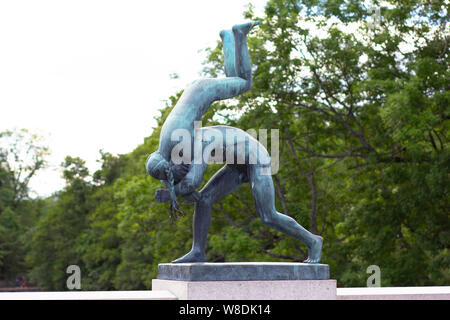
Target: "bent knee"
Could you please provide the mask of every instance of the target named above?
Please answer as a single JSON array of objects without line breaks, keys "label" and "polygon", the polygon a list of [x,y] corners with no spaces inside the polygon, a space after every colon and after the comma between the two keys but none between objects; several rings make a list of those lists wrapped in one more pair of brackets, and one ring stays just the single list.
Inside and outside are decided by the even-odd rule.
[{"label": "bent knee", "polygon": [[263,223],[269,226],[273,226],[275,222],[275,218],[273,214],[262,214],[260,218]]},{"label": "bent knee", "polygon": [[213,200],[210,196],[206,195],[201,195],[201,197],[199,201],[197,203],[198,206],[205,207],[212,207],[214,203],[213,204]]}]

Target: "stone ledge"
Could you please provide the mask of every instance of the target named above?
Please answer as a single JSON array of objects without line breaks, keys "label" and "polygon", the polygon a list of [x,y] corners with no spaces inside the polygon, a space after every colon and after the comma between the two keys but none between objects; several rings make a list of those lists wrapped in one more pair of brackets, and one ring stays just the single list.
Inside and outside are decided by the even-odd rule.
[{"label": "stone ledge", "polygon": [[138,291],[66,291],[60,292],[56,291],[50,292],[10,292],[0,293],[0,300],[177,300],[176,296],[167,291],[162,290],[160,291],[147,291],[142,290]]},{"label": "stone ledge", "polygon": [[210,282],[190,282],[153,279],[153,291],[75,291],[53,292],[0,292],[0,300],[174,300],[178,299],[223,300],[252,300],[299,300],[325,300],[417,300],[450,300],[450,286],[410,287],[355,288],[336,288],[336,280],[308,280],[286,281],[226,281],[214,283]]},{"label": "stone ledge", "polygon": [[235,263],[180,263],[174,264],[170,263],[158,265],[158,279],[165,280],[194,281],[256,281],[289,280],[329,280],[329,266],[325,264],[289,263],[271,262],[237,262]]},{"label": "stone ledge", "polygon": [[429,287],[383,287],[361,288],[337,288],[337,299],[340,300],[450,300],[450,286],[431,286]]}]

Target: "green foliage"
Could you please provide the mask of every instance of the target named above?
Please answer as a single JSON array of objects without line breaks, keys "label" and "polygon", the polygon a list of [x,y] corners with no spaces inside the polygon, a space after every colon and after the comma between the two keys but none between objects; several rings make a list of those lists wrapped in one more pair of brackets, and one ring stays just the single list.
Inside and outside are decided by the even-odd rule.
[{"label": "green foliage", "polygon": [[[373,30],[367,26],[370,10],[357,1],[273,1],[268,2],[264,18],[247,16],[264,22],[249,43],[253,63],[255,67],[253,90],[239,98],[239,106],[246,111],[233,125],[248,128],[279,128],[282,141],[280,148],[280,170],[275,179],[280,207],[315,233],[320,233],[326,239],[323,260],[330,264],[333,276],[337,278],[341,286],[365,286],[367,265],[378,264],[382,271],[382,285],[427,285],[448,283],[449,273],[448,248],[449,242],[449,178],[448,126],[449,114],[448,86],[449,80],[448,34],[444,23],[449,19],[442,1],[430,3],[421,1],[396,2],[381,8],[382,22]],[[285,255],[295,255],[295,249],[292,244]],[[279,251],[277,243],[271,252]]]},{"label": "green foliage", "polygon": [[25,257],[28,244],[27,239],[27,234],[36,222],[42,207],[42,203],[40,199],[32,200],[28,195],[29,191],[28,184],[38,170],[45,166],[45,157],[48,153],[47,147],[43,145],[39,136],[24,129],[11,131],[0,132],[0,280],[8,280],[13,279],[18,275],[22,275],[29,271],[25,262]]},{"label": "green foliage", "polygon": [[65,189],[49,199],[49,203],[33,230],[30,239],[30,250],[27,255],[27,262],[32,266],[31,279],[40,286],[52,290],[66,290],[66,270],[69,265],[77,265],[85,271],[82,255],[85,240],[84,233],[88,225],[88,218],[91,211],[98,205],[91,196],[93,188],[90,182],[86,181],[89,176],[88,170],[84,165],[84,161],[79,158],[75,158],[68,156],[62,164],[64,169],[63,175],[66,180],[66,185]]},{"label": "green foliage", "polygon": [[[449,191],[450,154],[448,150],[448,131],[450,115],[448,33],[444,23],[449,19],[442,1],[373,1],[374,5],[381,5],[381,24],[369,29],[372,12],[359,1],[291,1],[269,0],[263,17],[255,17],[251,5],[244,15],[246,19],[258,19],[263,23],[252,32],[248,40],[254,71],[254,85],[251,91],[234,99],[213,104],[203,119],[203,125],[222,124],[248,129],[268,129],[269,142],[272,128],[280,131],[279,170],[273,177],[276,194],[276,206],[279,211],[294,218],[307,229],[324,237],[323,262],[330,264],[331,276],[337,279],[339,286],[365,286],[367,277],[366,268],[374,264],[381,268],[382,286],[448,285],[450,278],[450,245]],[[78,264],[82,271],[82,290],[148,289],[156,276],[158,263],[169,262],[189,251],[192,241],[192,205],[181,200],[185,216],[173,223],[169,219],[168,205],[155,202],[154,195],[160,184],[145,173],[145,159],[157,148],[161,126],[180,96],[180,92],[170,98],[162,109],[153,132],[131,153],[117,156],[101,151],[101,169],[91,175],[80,158],[67,157],[62,165],[67,187],[48,199],[29,200],[24,192],[18,197],[18,181],[7,164],[9,151],[0,148],[0,269],[3,279],[27,270],[38,286],[64,291],[67,265]],[[301,243],[262,224],[256,213],[250,188],[246,184],[214,205],[207,251],[208,261],[303,261],[308,252]],[[220,42],[216,47],[209,48],[203,71],[206,76],[224,76]],[[221,167],[213,164],[207,170],[205,182]]]}]

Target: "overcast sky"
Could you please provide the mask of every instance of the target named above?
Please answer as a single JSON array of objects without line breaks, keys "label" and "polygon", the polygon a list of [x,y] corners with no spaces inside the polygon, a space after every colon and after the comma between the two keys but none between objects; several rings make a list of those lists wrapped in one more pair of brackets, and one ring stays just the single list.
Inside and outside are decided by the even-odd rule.
[{"label": "overcast sky", "polygon": [[[129,152],[143,142],[143,138],[150,135],[158,109],[164,106],[164,100],[200,76],[204,56],[198,51],[216,45],[220,30],[244,21],[242,15],[248,0],[192,0],[136,1],[90,0],[64,1],[18,0],[10,1],[0,0],[0,132],[14,128],[27,128],[44,136],[51,150],[48,169],[41,172],[30,185],[39,195],[46,196],[63,187],[59,165],[66,155],[78,156],[86,160],[91,171],[98,169],[99,149],[116,154]],[[267,0],[252,0],[258,13],[262,11]],[[179,79],[171,80],[172,73],[178,73]]]}]

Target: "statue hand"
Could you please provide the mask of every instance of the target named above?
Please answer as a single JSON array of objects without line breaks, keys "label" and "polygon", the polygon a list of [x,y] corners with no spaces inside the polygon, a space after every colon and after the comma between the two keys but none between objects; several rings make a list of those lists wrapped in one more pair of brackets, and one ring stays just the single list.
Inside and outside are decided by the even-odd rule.
[{"label": "statue hand", "polygon": [[170,191],[166,189],[158,189],[155,194],[155,197],[158,202],[163,203],[168,202],[171,200],[170,195]]}]

